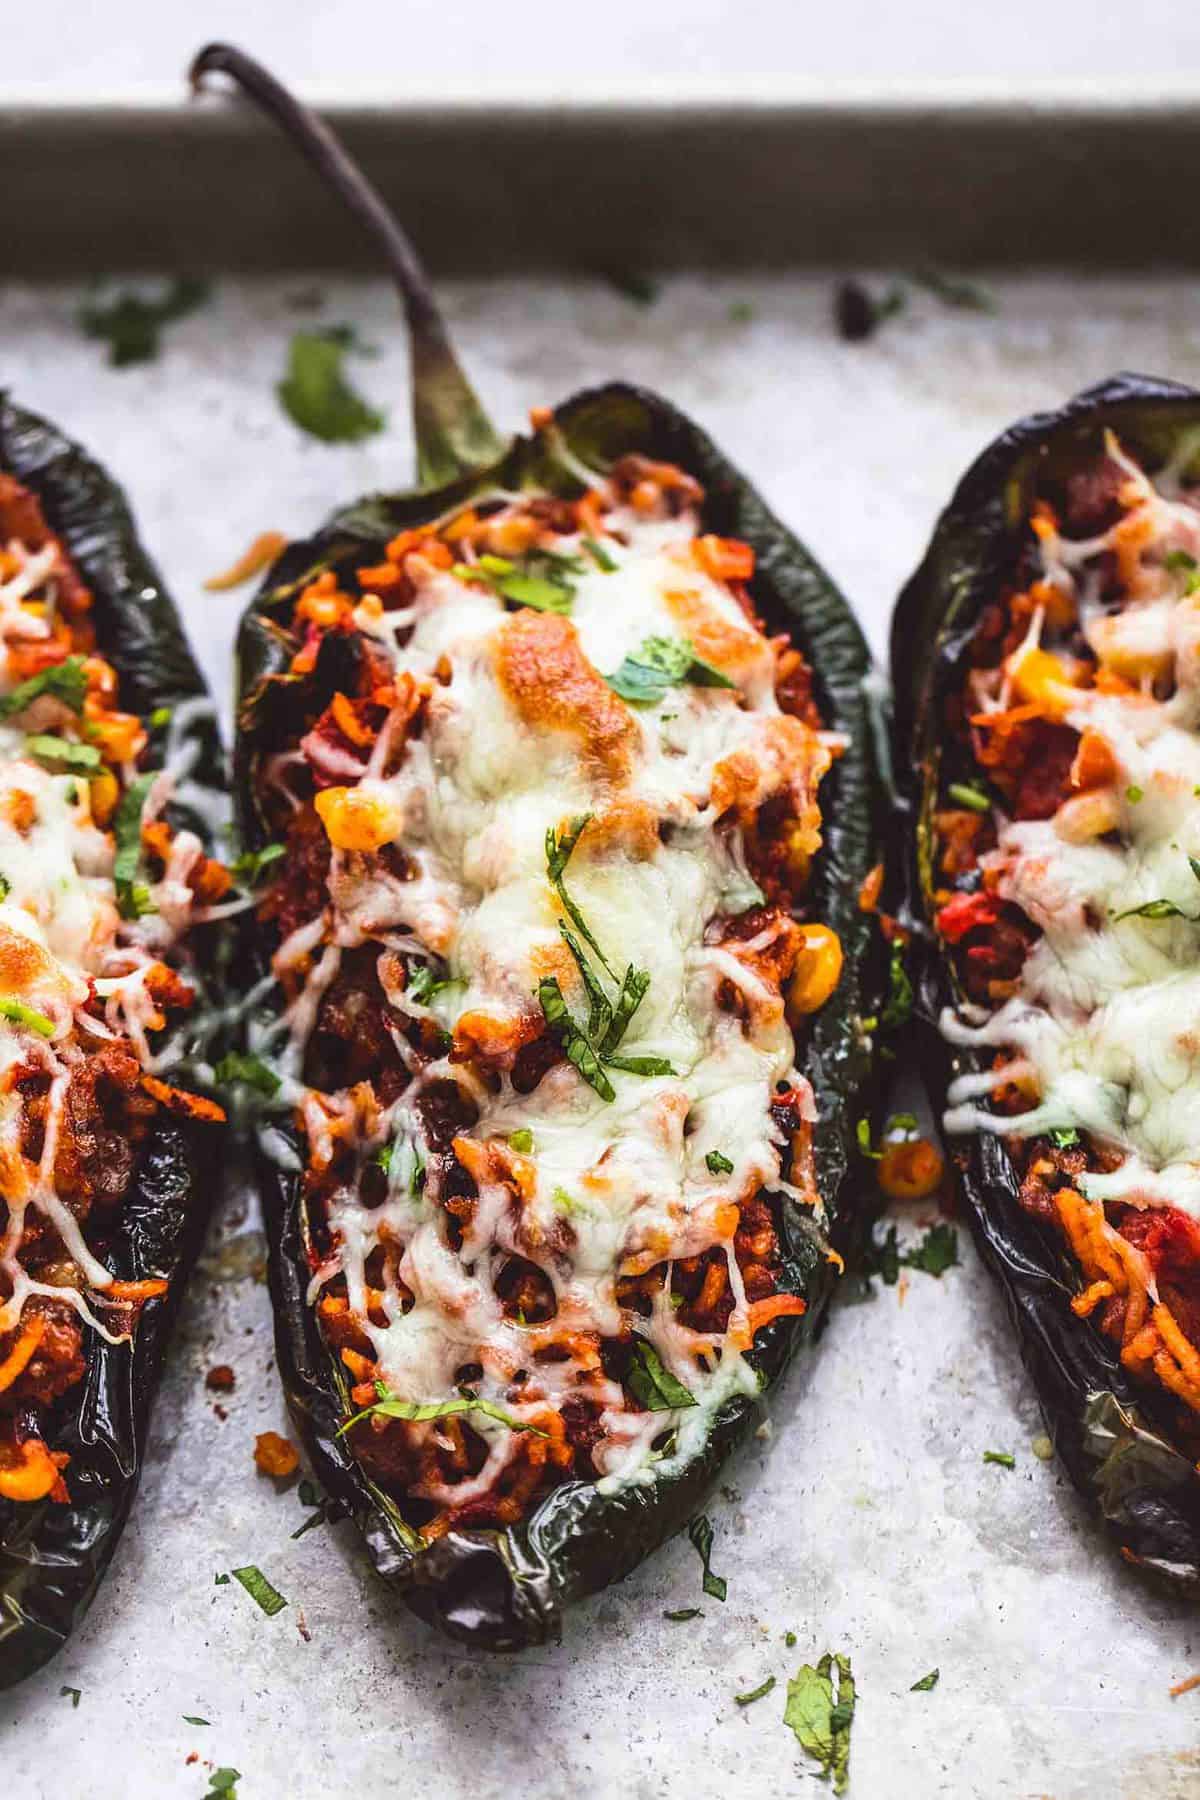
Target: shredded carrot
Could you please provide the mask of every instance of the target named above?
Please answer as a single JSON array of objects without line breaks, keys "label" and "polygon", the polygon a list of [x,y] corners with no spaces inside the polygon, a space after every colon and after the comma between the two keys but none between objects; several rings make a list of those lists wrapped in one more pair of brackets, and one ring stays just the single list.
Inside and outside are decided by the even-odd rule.
[{"label": "shredded carrot", "polygon": [[160,1277],[133,1281],[114,1281],[100,1291],[104,1297],[125,1302],[139,1302],[161,1297],[169,1291],[169,1281]]},{"label": "shredded carrot", "polygon": [[367,748],[374,743],[374,735],[358,718],[352,703],[345,694],[339,692],[334,694],[330,707],[334,719],[343,735],[352,743],[361,748]]},{"label": "shredded carrot", "polygon": [[242,555],[225,571],[208,579],[204,584],[206,591],[220,592],[227,591],[245,583],[273,563],[287,546],[289,540],[282,532],[266,531],[257,536]]},{"label": "shredded carrot", "polygon": [[723,581],[747,581],[753,576],[755,567],[755,552],[751,546],[738,540],[725,538],[705,533],[695,540],[694,553],[699,564],[713,579]]},{"label": "shredded carrot", "polygon": [[60,1480],[60,1465],[40,1438],[30,1438],[20,1445],[13,1447],[19,1460],[15,1463],[0,1449],[0,1497],[18,1502],[32,1503],[52,1495]]},{"label": "shredded carrot", "polygon": [[554,419],[554,412],[551,407],[544,405],[530,407],[529,416],[530,427],[536,432],[544,430],[552,424]]},{"label": "shredded carrot", "polygon": [[884,863],[877,862],[861,883],[858,895],[858,905],[860,910],[871,914],[877,910],[881,894],[884,876]]},{"label": "shredded carrot", "polygon": [[12,1386],[33,1358],[45,1334],[46,1322],[44,1315],[34,1313],[24,1326],[15,1344],[0,1365],[0,1393]]},{"label": "shredded carrot", "polygon": [[171,1112],[207,1122],[224,1122],[226,1118],[225,1110],[216,1103],[208,1099],[171,1086],[150,1075],[142,1075],[141,1082],[143,1089]]},{"label": "shredded carrot", "polygon": [[1195,1674],[1170,1687],[1168,1691],[1172,1698],[1178,1697],[1200,1686],[1200,1674]]},{"label": "shredded carrot", "polygon": [[1111,1297],[1115,1291],[1112,1282],[1107,1280],[1097,1280],[1081,1293],[1073,1298],[1071,1302],[1072,1309],[1079,1317],[1087,1317],[1103,1299]]},{"label": "shredded carrot", "polygon": [[401,586],[405,579],[403,568],[396,563],[389,561],[381,564],[361,567],[356,570],[357,580],[362,588],[376,593],[395,589]]},{"label": "shredded carrot", "polygon": [[777,1317],[789,1315],[800,1316],[807,1311],[806,1303],[800,1296],[784,1293],[779,1293],[751,1303],[747,1311],[748,1326],[751,1338]]}]

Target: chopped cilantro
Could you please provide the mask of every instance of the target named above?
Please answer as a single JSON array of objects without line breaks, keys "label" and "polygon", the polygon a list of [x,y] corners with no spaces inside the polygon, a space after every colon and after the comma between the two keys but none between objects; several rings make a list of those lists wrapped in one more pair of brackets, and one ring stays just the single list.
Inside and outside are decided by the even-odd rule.
[{"label": "chopped cilantro", "polygon": [[957,1233],[953,1225],[943,1221],[932,1226],[913,1249],[903,1253],[901,1260],[905,1266],[916,1268],[939,1279],[948,1268],[958,1265],[958,1244]]},{"label": "chopped cilantro", "polygon": [[935,1668],[912,1684],[909,1691],[914,1692],[920,1692],[931,1691],[937,1684],[940,1678],[940,1670]]},{"label": "chopped cilantro", "polygon": [[78,1688],[69,1686],[64,1684],[60,1688],[59,1693],[60,1697],[70,1697],[73,1709],[77,1709],[80,1703],[82,1690]]},{"label": "chopped cilantro", "polygon": [[53,1037],[56,1028],[54,1022],[45,1015],[11,996],[0,996],[0,1016],[8,1019],[14,1023],[22,1025],[46,1039]]},{"label": "chopped cilantro", "polygon": [[1011,1453],[988,1450],[983,1453],[982,1460],[985,1464],[995,1464],[1011,1470],[1015,1469],[1015,1458]]},{"label": "chopped cilantro", "polygon": [[123,918],[139,918],[149,907],[149,891],[138,879],[141,862],[141,835],[143,810],[156,776],[154,772],[138,776],[126,789],[118,806],[113,825],[116,853],[113,870],[119,910]]},{"label": "chopped cilantro", "polygon": [[240,1772],[230,1767],[220,1767],[212,1772],[208,1792],[210,1796],[225,1796],[227,1800],[237,1800],[237,1785],[241,1778]]},{"label": "chopped cilantro", "polygon": [[644,1336],[635,1333],[631,1359],[625,1385],[642,1410],[653,1412],[668,1411],[697,1405],[695,1397],[662,1362],[654,1348]]},{"label": "chopped cilantro", "polygon": [[733,1173],[734,1163],[723,1153],[716,1149],[707,1153],[705,1160],[708,1170],[714,1174],[724,1174]]},{"label": "chopped cilantro", "polygon": [[8,693],[0,697],[0,718],[7,718],[24,711],[39,695],[48,694],[59,700],[73,712],[80,713],[86,691],[85,659],[81,656],[70,656],[62,662],[42,670],[20,683]]},{"label": "chopped cilantro", "polygon": [[587,536],[582,539],[585,548],[602,572],[609,573],[615,572],[619,566],[604,546],[593,537]]},{"label": "chopped cilantro", "polygon": [[197,1726],[210,1726],[212,1722],[205,1718],[195,1715],[182,1715],[184,1722]]},{"label": "chopped cilantro", "polygon": [[219,1573],[215,1575],[214,1585],[226,1585],[230,1583],[231,1578],[228,1573]]},{"label": "chopped cilantro", "polygon": [[130,291],[119,293],[111,302],[87,304],[79,310],[79,323],[86,337],[107,342],[109,366],[120,368],[155,359],[159,353],[161,328],[193,312],[207,300],[210,291],[208,283],[195,278],[178,277],[156,298],[148,298]]},{"label": "chopped cilantro", "polygon": [[689,1539],[701,1557],[703,1568],[702,1586],[705,1593],[722,1602],[726,1601],[727,1583],[725,1579],[712,1572],[711,1565],[711,1556],[714,1537],[714,1528],[706,1515],[701,1514],[694,1518],[687,1527]]},{"label": "chopped cilantro", "polygon": [[686,1622],[703,1616],[702,1609],[695,1607],[689,1607],[673,1610],[664,1610],[662,1617],[671,1622]]},{"label": "chopped cilantro", "polygon": [[575,1213],[579,1208],[578,1204],[572,1195],[562,1186],[555,1186],[552,1193],[552,1202],[556,1208],[569,1216]]},{"label": "chopped cilantro", "polygon": [[267,1097],[273,1097],[281,1087],[281,1079],[257,1056],[235,1052],[229,1052],[219,1060],[214,1070],[214,1079],[219,1086],[229,1086],[239,1083],[251,1088]]},{"label": "chopped cilantro", "polygon": [[1166,898],[1157,898],[1112,915],[1116,923],[1131,917],[1138,917],[1150,920],[1159,920],[1169,918],[1179,918],[1194,922],[1200,922],[1200,915],[1189,915],[1172,901]]},{"label": "chopped cilantro", "polygon": [[736,689],[736,684],[711,664],[698,656],[689,641],[661,636],[650,636],[645,639],[635,656],[627,655],[618,669],[605,679],[610,687],[630,704],[651,705],[662,700],[669,689],[685,681],[698,686]]},{"label": "chopped cilantro", "polygon": [[534,1138],[531,1128],[520,1128],[509,1135],[510,1146],[520,1154],[531,1154],[534,1147]]},{"label": "chopped cilantro", "polygon": [[1046,1133],[1050,1143],[1056,1148],[1062,1149],[1076,1147],[1080,1142],[1079,1132],[1073,1128],[1052,1128]]},{"label": "chopped cilantro", "polygon": [[99,749],[93,744],[76,743],[53,734],[29,734],[24,741],[24,749],[27,754],[42,761],[59,764],[68,768],[90,773],[99,769],[101,765],[101,755]]},{"label": "chopped cilantro", "polygon": [[1187,578],[1184,584],[1184,594],[1189,595],[1197,591],[1200,586],[1200,569],[1194,556],[1184,551],[1176,550],[1168,553],[1164,561],[1164,566],[1171,572],[1184,574]]},{"label": "chopped cilantro", "polygon": [[418,1004],[427,1005],[435,995],[452,984],[449,978],[437,976],[435,972],[429,965],[422,964],[409,969],[406,991],[408,997]]},{"label": "chopped cilantro", "polygon": [[[855,1710],[856,1690],[849,1657],[826,1652],[815,1666],[805,1664],[788,1684],[784,1722],[792,1730],[805,1753],[819,1764],[822,1778],[832,1779],[833,1792],[838,1795],[845,1793],[849,1777],[850,1734]],[[836,1702],[833,1691],[833,1672],[836,1665],[838,1682]]]},{"label": "chopped cilantro", "polygon": [[959,805],[982,814],[989,812],[992,804],[987,794],[972,784],[962,783],[952,783],[947,788],[948,797],[956,801]]},{"label": "chopped cilantro", "polygon": [[784,1635],[785,1646],[793,1649],[798,1641],[797,1634],[792,1630],[787,1630]]},{"label": "chopped cilantro", "polygon": [[924,288],[949,307],[988,313],[996,311],[996,302],[987,290],[979,284],[928,267],[913,271],[912,279],[915,284]]},{"label": "chopped cilantro", "polygon": [[1126,790],[1126,799],[1132,805],[1138,804],[1144,797],[1144,790],[1139,786],[1135,784],[1130,784]]},{"label": "chopped cilantro", "polygon": [[913,1011],[914,997],[912,985],[905,966],[903,945],[898,941],[893,941],[889,964],[889,990],[887,999],[879,1021],[882,1029],[895,1029],[907,1023]]},{"label": "chopped cilantro", "polygon": [[343,368],[348,346],[343,333],[336,330],[301,330],[292,335],[285,378],[277,385],[277,395],[286,413],[300,429],[327,443],[356,442],[379,432],[385,424],[385,415],[371,407],[347,380]]},{"label": "chopped cilantro", "polygon": [[490,1418],[512,1430],[529,1432],[538,1437],[546,1437],[546,1432],[515,1417],[493,1402],[468,1392],[461,1392],[458,1397],[442,1401],[421,1403],[405,1401],[390,1392],[382,1382],[376,1380],[375,1387],[380,1396],[378,1401],[354,1414],[339,1427],[337,1435],[341,1436],[367,1417],[378,1416],[413,1422],[423,1422],[475,1412]]},{"label": "chopped cilantro", "polygon": [[746,1707],[770,1693],[776,1685],[776,1679],[775,1675],[769,1675],[759,1686],[751,1690],[738,1693],[734,1695],[735,1703],[740,1707]]},{"label": "chopped cilantro", "polygon": [[268,1617],[274,1616],[288,1604],[285,1598],[272,1584],[256,1565],[248,1565],[231,1571],[233,1576]]},{"label": "chopped cilantro", "polygon": [[882,1152],[875,1150],[872,1141],[870,1122],[865,1116],[856,1121],[855,1132],[856,1140],[860,1154],[873,1160],[881,1160]]},{"label": "chopped cilantro", "polygon": [[240,854],[231,865],[233,874],[243,886],[250,887],[256,884],[266,869],[286,855],[285,845],[276,842],[268,844],[257,850],[246,851]]},{"label": "chopped cilantro", "polygon": [[2,874],[0,874],[0,903],[7,899],[11,891],[11,884],[8,879]]},{"label": "chopped cilantro", "polygon": [[884,1132],[885,1138],[915,1134],[919,1131],[919,1122],[916,1116],[910,1112],[899,1112],[889,1115],[885,1125]]}]

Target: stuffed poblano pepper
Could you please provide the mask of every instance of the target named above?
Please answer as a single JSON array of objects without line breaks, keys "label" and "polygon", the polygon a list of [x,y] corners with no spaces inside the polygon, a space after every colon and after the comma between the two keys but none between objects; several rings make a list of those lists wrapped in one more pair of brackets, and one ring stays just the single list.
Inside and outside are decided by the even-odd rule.
[{"label": "stuffed poblano pepper", "polygon": [[34,1671],[58,1649],[88,1606],[119,1538],[137,1487],[150,1405],[185,1276],[200,1244],[206,1209],[197,1172],[219,1154],[221,1108],[193,1092],[186,1071],[203,986],[196,960],[205,929],[229,904],[230,873],[206,854],[222,767],[212,708],[157,573],[138,544],[121,490],[77,447],[0,393],[0,1689]]},{"label": "stuffed poblano pepper", "polygon": [[1200,393],[1174,383],[1122,375],[1006,432],[966,474],[896,612],[893,640],[899,762],[910,771],[910,861],[913,907],[927,934],[920,992],[928,1058],[948,1082],[946,1121],[980,1249],[1004,1286],[1059,1454],[1129,1560],[1192,1587],[1200,1580],[1200,924]]},{"label": "stuffed poblano pepper", "polygon": [[194,79],[225,71],[285,126],[376,235],[399,281],[412,335],[421,491],[373,496],[343,509],[273,568],[243,625],[236,786],[244,834],[273,858],[259,911],[250,1078],[273,1097],[262,1162],[280,1362],[292,1410],[324,1483],[357,1517],[376,1565],[418,1613],[459,1639],[509,1650],[555,1634],[564,1603],[618,1579],[693,1516],[736,1441],[760,1418],[760,1395],[820,1325],[850,1231],[854,1132],[869,1071],[879,928],[860,896],[877,857],[862,635],[830,581],[699,429],[659,397],[618,383],[533,412],[531,435],[500,441],[460,371],[412,249],[326,130],[241,53],[216,45],[196,59]]}]

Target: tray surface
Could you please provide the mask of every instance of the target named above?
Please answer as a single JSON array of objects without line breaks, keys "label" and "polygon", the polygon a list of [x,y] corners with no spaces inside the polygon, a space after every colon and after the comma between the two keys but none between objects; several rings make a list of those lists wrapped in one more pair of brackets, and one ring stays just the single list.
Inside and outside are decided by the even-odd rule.
[{"label": "tray surface", "polygon": [[[1190,1611],[1144,1587],[1102,1550],[1057,1470],[1030,1448],[1042,1428],[996,1297],[960,1231],[962,1266],[839,1311],[810,1373],[797,1369],[776,1400],[773,1434],[740,1458],[711,1510],[727,1605],[703,1598],[695,1551],[677,1540],[620,1587],[577,1609],[561,1647],[505,1662],[450,1649],[388,1605],[347,1525],[290,1536],[307,1513],[252,1469],[253,1434],[287,1427],[273,1369],[266,1289],[252,1278],[262,1247],[243,1198],[230,1194],[170,1359],[138,1509],[89,1622],[49,1670],[0,1702],[8,1790],[26,1800],[105,1800],[114,1793],[201,1800],[212,1764],[241,1769],[244,1800],[378,1793],[427,1785],[450,1800],[583,1800],[790,1793],[810,1770],[781,1721],[787,1677],[828,1648],[850,1652],[862,1695],[853,1733],[850,1798],[1182,1800],[1200,1787],[1196,1692],[1170,1700],[1167,1687],[1200,1669],[1200,1629]],[[994,315],[946,311],[926,295],[864,347],[839,344],[831,329],[829,275],[671,278],[647,309],[596,282],[511,280],[450,285],[447,308],[465,359],[498,422],[595,379],[619,375],[662,388],[707,426],[830,567],[881,650],[889,606],[962,467],[1007,421],[1123,366],[1200,380],[1200,310],[1192,278],[1000,278]],[[168,573],[209,676],[228,706],[230,644],[243,595],[207,595],[201,586],[265,527],[302,532],[343,498],[410,478],[403,361],[390,294],[377,282],[295,278],[220,281],[210,306],[169,330],[159,362],[118,373],[74,326],[79,286],[8,287],[0,298],[0,383],[79,437],[127,483],[147,545]],[[351,365],[364,394],[393,411],[387,433],[337,450],[301,437],[274,401],[290,331],[308,322],[352,321],[383,354]],[[236,1583],[214,1586],[215,1574],[256,1562],[290,1602],[268,1620]],[[220,1420],[202,1376],[223,1361],[238,1373]],[[774,1673],[780,1686],[743,1712],[732,1697]],[[669,1624],[661,1612],[694,1604],[702,1619]],[[1013,1453],[1016,1470],[982,1464],[987,1449]],[[933,1693],[908,1691],[934,1665],[942,1675]]]}]

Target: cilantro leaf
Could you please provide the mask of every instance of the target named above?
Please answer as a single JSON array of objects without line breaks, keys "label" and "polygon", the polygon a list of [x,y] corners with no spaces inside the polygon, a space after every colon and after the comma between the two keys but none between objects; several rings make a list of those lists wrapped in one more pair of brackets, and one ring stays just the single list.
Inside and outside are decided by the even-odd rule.
[{"label": "cilantro leaf", "polygon": [[196,1726],[211,1726],[211,1721],[196,1715],[182,1715],[183,1721]]},{"label": "cilantro leaf", "polygon": [[284,844],[276,842],[268,844],[257,850],[251,850],[241,853],[231,865],[232,873],[243,886],[252,887],[257,883],[266,869],[287,854]]},{"label": "cilantro leaf", "polygon": [[8,693],[0,697],[0,718],[8,718],[23,711],[40,695],[49,694],[58,699],[72,711],[77,713],[81,711],[86,690],[85,659],[81,656],[70,656],[62,662],[42,670],[18,684]]},{"label": "cilantro leaf", "polygon": [[113,873],[120,913],[123,918],[138,918],[146,908],[144,903],[148,898],[148,890],[139,887],[137,879],[141,863],[142,845],[141,838],[143,810],[156,775],[152,772],[138,777],[126,788],[116,812],[113,827],[116,850]]},{"label": "cilantro leaf", "polygon": [[230,1767],[221,1767],[214,1770],[211,1776],[208,1792],[208,1796],[225,1796],[227,1800],[237,1800],[237,1784],[241,1778],[240,1772]]},{"label": "cilantro leaf", "polygon": [[109,365],[118,368],[155,359],[159,353],[161,327],[194,312],[207,300],[210,291],[208,283],[195,278],[181,277],[174,280],[156,300],[130,291],[118,294],[111,302],[87,304],[79,310],[79,325],[87,337],[107,343]]},{"label": "cilantro leaf", "polygon": [[59,1697],[70,1697],[73,1709],[77,1709],[80,1703],[82,1693],[81,1689],[63,1684],[60,1688],[59,1693]]},{"label": "cilantro leaf", "polygon": [[740,1707],[745,1707],[764,1697],[772,1691],[776,1685],[776,1679],[775,1675],[769,1675],[760,1685],[752,1690],[734,1694],[734,1701]]},{"label": "cilantro leaf", "polygon": [[[788,1684],[784,1721],[793,1732],[805,1754],[821,1765],[820,1774],[825,1779],[832,1779],[833,1793],[840,1795],[847,1791],[850,1737],[856,1701],[856,1690],[849,1657],[827,1653],[814,1666],[805,1664]],[[836,1703],[833,1692],[833,1671],[836,1665],[838,1681]]]},{"label": "cilantro leaf", "polygon": [[1052,1128],[1046,1133],[1050,1143],[1056,1148],[1063,1149],[1077,1146],[1080,1142],[1079,1132],[1073,1128]]},{"label": "cilantro leaf", "polygon": [[407,996],[418,1004],[427,1005],[435,995],[453,984],[448,977],[439,977],[429,965],[422,964],[409,969],[406,991]]},{"label": "cilantro leaf", "polygon": [[256,1565],[248,1565],[231,1571],[233,1577],[237,1580],[266,1615],[271,1618],[288,1605],[286,1600]]},{"label": "cilantro leaf", "polygon": [[29,734],[24,741],[24,749],[27,754],[42,761],[53,763],[89,774],[99,769],[101,765],[100,750],[93,744],[76,743],[53,734]]},{"label": "cilantro leaf", "polygon": [[281,404],[294,423],[306,432],[326,443],[356,442],[379,432],[385,424],[385,415],[371,407],[347,380],[342,368],[348,349],[343,337],[326,332],[301,330],[293,334],[289,348],[287,373],[276,389]]},{"label": "cilantro leaf", "polygon": [[649,1340],[635,1333],[631,1360],[625,1384],[638,1405],[645,1411],[661,1412],[697,1405],[695,1397],[662,1362]]},{"label": "cilantro leaf", "polygon": [[664,1610],[662,1617],[671,1622],[687,1622],[704,1615],[699,1607],[688,1607],[674,1610]]},{"label": "cilantro leaf", "polygon": [[949,1268],[958,1265],[958,1241],[955,1227],[944,1220],[930,1227],[916,1246],[902,1255],[901,1260],[905,1266],[912,1267],[938,1278]]},{"label": "cilantro leaf", "polygon": [[474,1412],[490,1418],[514,1431],[525,1431],[541,1438],[548,1434],[523,1420],[518,1419],[493,1402],[466,1392],[449,1400],[421,1403],[404,1401],[390,1392],[383,1383],[376,1381],[376,1388],[380,1395],[378,1401],[354,1414],[339,1427],[336,1435],[341,1436],[364,1419],[375,1415],[411,1422],[424,1422]]},{"label": "cilantro leaf", "polygon": [[630,704],[651,705],[661,700],[670,688],[686,681],[700,686],[736,689],[736,684],[717,668],[698,656],[689,640],[650,635],[645,639],[635,655],[627,655],[618,669],[605,679],[610,687]]},{"label": "cilantro leaf", "polygon": [[217,1064],[214,1070],[214,1079],[219,1086],[230,1086],[240,1083],[251,1088],[267,1097],[273,1097],[282,1085],[280,1077],[257,1056],[236,1052],[228,1052]]},{"label": "cilantro leaf", "polygon": [[530,1154],[534,1147],[534,1138],[532,1130],[528,1128],[520,1128],[509,1135],[509,1143],[514,1150],[522,1154]]},{"label": "cilantro leaf", "polygon": [[899,941],[893,941],[889,965],[889,993],[879,1022],[883,1029],[895,1029],[907,1023],[912,1014],[914,1002],[913,988],[905,966],[904,947]]},{"label": "cilantro leaf", "polygon": [[734,1164],[728,1157],[718,1150],[708,1152],[705,1158],[706,1165],[709,1171],[714,1174],[727,1174],[733,1172]]},{"label": "cilantro leaf", "polygon": [[908,1691],[915,1692],[931,1691],[937,1684],[940,1678],[940,1672],[939,1668],[935,1668],[913,1683]]},{"label": "cilantro leaf", "polygon": [[1165,898],[1157,898],[1112,915],[1116,923],[1131,917],[1138,917],[1150,920],[1158,920],[1168,918],[1181,918],[1193,922],[1200,922],[1200,915],[1189,915],[1173,902]]},{"label": "cilantro leaf", "polygon": [[568,1060],[603,1099],[609,1102],[615,1101],[615,1092],[593,1047],[570,1013],[556,977],[545,977],[539,982],[537,997],[548,1026],[559,1042]]},{"label": "cilantro leaf", "polygon": [[30,1029],[43,1038],[51,1038],[55,1031],[54,1022],[45,1015],[13,997],[0,996],[0,1016]]},{"label": "cilantro leaf", "polygon": [[714,1537],[714,1528],[706,1515],[701,1514],[694,1518],[687,1527],[688,1537],[700,1556],[703,1567],[703,1589],[705,1593],[722,1602],[726,1601],[727,1581],[711,1571],[711,1556]]}]

